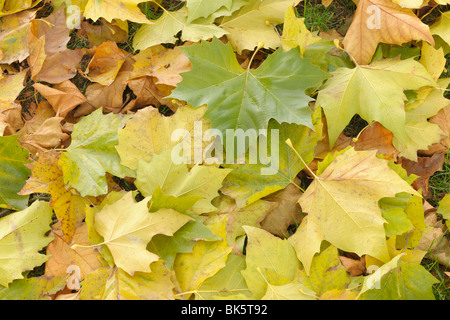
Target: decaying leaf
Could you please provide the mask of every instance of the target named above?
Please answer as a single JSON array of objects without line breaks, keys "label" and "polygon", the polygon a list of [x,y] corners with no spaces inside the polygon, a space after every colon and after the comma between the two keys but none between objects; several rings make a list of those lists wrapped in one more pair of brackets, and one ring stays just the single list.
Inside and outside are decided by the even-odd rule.
[{"label": "decaying leaf", "polygon": [[343,42],[345,48],[352,56],[358,64],[365,65],[370,63],[377,46],[379,42],[401,45],[406,42],[413,40],[424,40],[434,46],[434,40],[431,34],[429,27],[425,24],[413,13],[411,9],[401,7],[390,0],[360,0],[352,24],[347,32]]}]

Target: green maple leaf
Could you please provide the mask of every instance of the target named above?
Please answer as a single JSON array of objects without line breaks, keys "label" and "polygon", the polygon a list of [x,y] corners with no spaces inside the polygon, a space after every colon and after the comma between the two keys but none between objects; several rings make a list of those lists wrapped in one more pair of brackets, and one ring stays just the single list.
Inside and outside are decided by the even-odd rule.
[{"label": "green maple leaf", "polygon": [[317,102],[324,110],[327,120],[330,146],[334,145],[339,135],[355,114],[359,114],[364,119],[369,122],[378,121],[387,129],[391,131],[399,142],[407,144],[408,140],[405,127],[406,118],[404,104],[407,99],[404,93],[405,90],[415,90],[427,86],[435,87],[436,83],[424,67],[412,58],[405,60],[395,60],[377,61],[367,66],[358,66],[352,69],[340,68],[335,71],[319,93]]},{"label": "green maple leaf", "polygon": [[308,59],[302,59],[294,49],[287,52],[279,50],[272,54],[256,69],[244,69],[240,66],[230,44],[223,44],[219,39],[213,39],[212,42],[205,42],[182,49],[190,60],[193,66],[192,70],[183,74],[183,80],[172,93],[169,97],[185,100],[196,108],[206,104],[208,106],[205,116],[211,120],[211,126],[226,133],[226,129],[266,129],[271,117],[280,123],[283,122],[301,124],[313,128],[311,121],[311,111],[307,103],[313,99],[304,93],[306,89],[316,87],[327,77],[327,73],[323,72],[320,68],[311,64]]},{"label": "green maple leaf", "polygon": [[424,233],[427,226],[424,219],[424,212],[422,202],[422,197],[417,196],[413,196],[407,193],[400,193],[395,195],[395,197],[380,199],[379,204],[383,217],[388,223],[384,225],[388,239],[389,238],[397,234],[397,241],[404,241],[408,240],[408,246],[413,248],[417,246]]},{"label": "green maple leaf", "polygon": [[341,290],[345,289],[350,281],[345,268],[341,263],[338,256],[338,251],[335,246],[330,245],[330,246],[314,257],[312,262],[310,275],[307,275],[305,271],[302,269],[299,273],[299,281],[315,292],[316,292],[317,297],[332,289]]},{"label": "green maple leaf", "polygon": [[364,300],[435,300],[431,285],[440,282],[422,266],[418,264],[401,262],[400,258],[405,254],[399,254],[375,271],[372,275],[365,277],[363,285],[359,295],[359,299]]},{"label": "green maple leaf", "polygon": [[413,229],[414,227],[412,223],[408,218],[405,212],[405,208],[408,202],[411,198],[411,195],[406,193],[401,193],[396,195],[396,197],[389,197],[383,198],[379,200],[379,204],[383,218],[388,222],[384,226],[386,232],[386,236],[389,238],[395,235],[400,235],[409,231]]},{"label": "green maple leaf", "polygon": [[190,253],[198,240],[209,241],[217,241],[222,240],[218,236],[213,234],[202,222],[200,216],[194,216],[194,220],[187,223],[177,231],[171,237],[163,235],[157,235],[152,239],[147,247],[150,251],[155,253],[163,260],[168,269],[172,269],[175,258],[178,253]]},{"label": "green maple leaf", "polygon": [[443,199],[439,202],[439,206],[437,212],[438,213],[442,215],[443,215],[444,219],[450,219],[450,194],[446,194]]},{"label": "green maple leaf", "polygon": [[163,194],[190,200],[186,197],[197,197],[198,201],[186,212],[199,214],[212,211],[216,209],[210,202],[218,195],[218,190],[221,188],[223,179],[233,170],[229,169],[222,169],[211,166],[204,166],[196,165],[189,171],[186,164],[173,164],[171,157],[172,150],[168,149],[158,155],[154,155],[150,162],[139,160],[137,171],[137,177],[135,184],[144,196],[152,196],[159,186]]},{"label": "green maple leaf", "polygon": [[[289,146],[284,143],[280,143],[278,151],[279,163],[279,168],[275,174],[267,175],[261,175],[261,169],[269,166],[258,164],[234,165],[234,169],[225,179],[221,192],[235,198],[239,208],[252,203],[265,196],[282,189],[291,183],[295,184],[294,180],[299,172],[304,168],[304,165]],[[284,123],[280,124],[273,120],[269,122],[267,142],[268,142],[268,150],[271,150],[271,140],[272,130],[278,130],[279,141],[284,141],[289,138],[293,141],[295,149],[300,151],[307,164],[314,159],[313,153],[318,141],[322,139],[322,124],[320,107],[312,115],[315,131],[305,126]]]},{"label": "green maple leaf", "polygon": [[24,185],[31,172],[25,165],[29,156],[29,152],[21,147],[19,143],[16,135],[10,136],[0,137],[0,207],[10,207],[23,209],[27,206],[28,200],[28,196],[17,195]]},{"label": "green maple leaf", "polygon": [[118,130],[123,127],[129,116],[117,115],[111,113],[103,116],[101,108],[91,114],[85,117],[75,125],[72,135],[72,143],[61,156],[59,161],[59,165],[63,172],[64,182],[78,190],[82,196],[90,195],[97,196],[108,192],[107,184],[105,176],[106,171],[116,176],[122,177],[134,175],[133,171],[121,165],[120,164],[120,158],[115,148],[118,143]]},{"label": "green maple leaf", "polygon": [[407,138],[404,143],[394,136],[393,141],[393,146],[399,151],[401,156],[417,162],[417,150],[425,150],[434,143],[439,143],[441,137],[444,133],[437,124],[426,121],[437,113],[449,104],[450,100],[443,97],[443,89],[447,87],[450,82],[450,79],[438,79],[439,88],[431,88],[423,89],[419,91],[416,98],[412,102],[405,104],[405,130]]},{"label": "green maple leaf", "polygon": [[39,201],[35,201],[33,204],[24,210],[14,213],[0,219],[0,246],[2,249],[0,252],[0,285],[7,287],[9,283],[16,279],[23,279],[22,272],[30,270],[43,263],[50,257],[37,252],[54,240],[49,237],[45,237],[45,233],[50,230],[50,226],[52,214],[52,210],[47,202]]},{"label": "green maple leaf", "polygon": [[188,15],[187,22],[189,23],[199,18],[206,18],[208,17],[219,9],[223,7],[230,10],[233,2],[232,0],[219,0],[215,1],[205,0],[187,0],[186,5],[188,9]]},{"label": "green maple leaf", "polygon": [[181,38],[184,41],[190,41],[195,42],[212,38],[213,36],[220,37],[227,33],[226,31],[213,24],[207,23],[207,21],[198,20],[189,22],[186,7],[174,12],[164,10],[163,15],[151,24],[145,24],[136,33],[133,40],[133,47],[137,50],[142,50],[161,43],[174,43],[178,40],[175,36],[178,32],[182,31]]},{"label": "green maple leaf", "polygon": [[50,295],[54,294],[63,289],[67,283],[67,279],[66,275],[55,277],[49,277],[43,276],[39,277],[27,278],[15,280],[10,284],[8,288],[0,288],[0,300],[51,300]]}]

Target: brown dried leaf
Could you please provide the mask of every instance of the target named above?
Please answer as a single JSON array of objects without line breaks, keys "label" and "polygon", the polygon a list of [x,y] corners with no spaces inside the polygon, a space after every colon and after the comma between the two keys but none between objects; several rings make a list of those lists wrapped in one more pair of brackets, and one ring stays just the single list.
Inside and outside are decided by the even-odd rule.
[{"label": "brown dried leaf", "polygon": [[349,258],[344,256],[339,256],[339,258],[343,266],[344,266],[351,276],[358,276],[364,274],[365,274],[366,270],[365,256],[361,257],[362,258],[358,260]]},{"label": "brown dried leaf", "polygon": [[64,133],[62,128],[61,121],[64,119],[61,117],[53,117],[45,120],[37,130],[32,133],[20,136],[19,141],[22,146],[29,150],[32,155],[36,154],[39,151],[44,151],[53,148],[58,147],[62,142],[70,137],[68,134]]},{"label": "brown dried leaf", "polygon": [[63,82],[52,87],[46,86],[42,84],[38,83],[34,84],[33,86],[52,106],[56,113],[56,116],[66,117],[67,113],[74,109],[74,108],[87,100],[86,98],[70,80],[67,80]]},{"label": "brown dried leaf", "polygon": [[448,148],[450,148],[450,105],[449,105],[439,111],[436,115],[430,118],[429,122],[433,123],[438,124],[445,134],[441,139],[440,144],[434,144],[425,152],[420,151],[422,154],[429,155],[435,153],[440,153],[447,152]]},{"label": "brown dried leaf", "polygon": [[127,41],[128,35],[128,24],[120,20],[115,20],[111,23],[101,17],[101,25],[93,25],[86,21],[81,22],[81,28],[77,34],[86,35],[88,39],[90,47],[102,45],[101,44],[106,41],[112,41],[118,43],[123,43]]},{"label": "brown dried leaf", "polygon": [[39,20],[34,20],[29,32],[28,41],[28,45],[30,48],[30,56],[28,60],[31,70],[33,80],[38,81],[43,81],[51,83],[59,83],[72,78],[76,75],[76,67],[81,60],[84,50],[70,50],[65,47],[70,39],[70,30],[67,28],[64,8],[61,8],[46,18]]},{"label": "brown dried leaf", "polygon": [[373,55],[377,47],[380,42],[401,45],[412,40],[421,40],[426,41],[434,46],[434,40],[431,34],[429,27],[416,16],[411,9],[403,8],[389,0],[360,0],[352,23],[346,34],[343,43],[344,47],[352,56],[358,64],[366,65],[370,63]]},{"label": "brown dried leaf", "polygon": [[99,254],[94,248],[85,248],[79,247],[75,249],[71,249],[71,244],[89,245],[88,234],[88,230],[85,223],[81,224],[75,231],[72,241],[68,243],[64,238],[60,223],[59,222],[52,226],[52,230],[49,236],[54,237],[54,240],[48,245],[46,253],[51,256],[45,265],[45,276],[54,276],[54,277],[66,274],[69,266],[77,266],[80,270],[80,280],[83,281],[86,275],[91,272],[102,266]]},{"label": "brown dried leaf", "polygon": [[299,226],[304,215],[303,215],[298,201],[302,193],[297,187],[290,183],[286,188],[262,199],[266,201],[274,202],[277,203],[261,223],[261,227],[267,231],[278,236],[285,238],[289,237],[288,227],[292,225]]},{"label": "brown dried leaf", "polygon": [[351,145],[355,147],[356,150],[377,150],[377,154],[383,155],[385,159],[396,159],[399,153],[393,146],[392,142],[393,136],[392,132],[386,129],[378,122],[374,122],[372,125],[364,129],[356,141],[354,140],[351,141]]},{"label": "brown dried leaf", "polygon": [[90,81],[95,82],[99,84],[104,86],[108,86],[112,84],[116,78],[126,58],[126,53],[118,47],[116,43],[111,41],[109,41],[101,44],[95,49],[95,53],[86,69],[85,74]]},{"label": "brown dried leaf", "polygon": [[442,171],[442,167],[445,160],[445,153],[441,153],[439,154],[435,154],[431,157],[418,157],[418,162],[411,161],[402,157],[399,160],[399,162],[409,175],[414,174],[419,176],[412,185],[416,190],[421,189],[426,199],[430,196],[428,186],[428,182],[430,177],[437,171]]}]

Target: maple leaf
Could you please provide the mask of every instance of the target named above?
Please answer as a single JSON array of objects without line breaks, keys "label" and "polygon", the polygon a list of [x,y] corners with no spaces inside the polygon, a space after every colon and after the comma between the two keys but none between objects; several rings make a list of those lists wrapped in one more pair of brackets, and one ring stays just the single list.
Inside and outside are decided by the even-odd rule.
[{"label": "maple leaf", "polygon": [[138,78],[144,76],[151,76],[157,79],[157,84],[164,84],[172,86],[176,86],[182,79],[180,73],[189,71],[191,69],[191,65],[188,59],[178,47],[171,49],[166,48],[161,45],[153,46],[142,51],[133,57],[135,61],[133,68],[129,76],[130,79]]},{"label": "maple leaf", "polygon": [[428,181],[431,176],[436,172],[442,170],[442,167],[445,160],[445,154],[441,153],[442,154],[434,154],[430,157],[418,157],[417,162],[412,161],[404,158],[400,158],[401,164],[403,168],[405,168],[408,174],[413,174],[419,177],[412,184],[416,190],[421,189],[424,194],[428,194],[429,189],[428,186]]},{"label": "maple leaf", "polygon": [[202,21],[198,22],[194,21],[190,23],[188,21],[187,8],[183,8],[177,11],[173,12],[164,9],[163,15],[154,22],[150,24],[144,24],[136,33],[133,39],[133,48],[136,50],[142,50],[163,43],[175,43],[177,39],[175,36],[178,32],[182,31],[181,38],[184,41],[188,41],[197,42],[201,40],[207,40],[214,37],[220,37],[224,35],[226,31],[213,24],[206,23]]},{"label": "maple leaf", "polygon": [[187,22],[189,23],[199,18],[206,18],[208,17],[219,9],[224,7],[230,11],[233,1],[231,0],[220,0],[216,1],[200,0],[186,0],[186,4],[188,11],[188,15]]},{"label": "maple leaf", "polygon": [[262,39],[264,42],[264,47],[275,49],[281,45],[280,37],[275,29],[276,25],[283,23],[285,13],[288,7],[292,5],[296,5],[299,1],[289,0],[250,0],[247,4],[229,16],[222,18],[219,22],[220,27],[228,32],[226,36],[234,49],[240,54],[244,49],[253,50],[258,46]]},{"label": "maple leaf", "polygon": [[[275,174],[261,175],[261,168],[268,168],[268,165],[258,164],[249,164],[232,166],[234,169],[225,179],[221,192],[235,198],[239,208],[252,203],[261,198],[284,188],[290,184],[295,184],[294,180],[299,172],[305,167],[289,146],[283,144],[278,146],[279,168]],[[268,127],[267,148],[272,150],[271,141],[272,130],[278,130],[278,141],[284,141],[290,137],[297,150],[301,150],[301,154],[307,163],[313,161],[313,152],[315,146],[322,136],[321,110],[319,109],[313,113],[312,119],[315,130],[314,131],[307,127],[294,124],[288,124],[284,123],[280,124],[273,120],[270,121]]]},{"label": "maple leaf", "polygon": [[187,106],[178,109],[176,113],[169,117],[165,117],[159,113],[157,109],[149,107],[140,110],[128,121],[125,128],[119,129],[118,138],[118,144],[116,148],[121,160],[121,164],[131,169],[137,169],[139,159],[146,162],[151,161],[153,155],[162,153],[164,150],[169,149],[179,143],[179,141],[171,141],[172,133],[177,129],[185,129],[190,132],[192,140],[191,146],[194,146],[194,121],[202,121],[202,130],[206,130],[210,128],[209,122],[202,118],[206,108],[203,107],[196,109]]},{"label": "maple leaf", "polygon": [[12,64],[15,60],[21,62],[28,57],[30,51],[27,45],[27,35],[31,26],[31,22],[35,17],[37,11],[29,10],[6,16],[1,18],[0,27],[0,63]]},{"label": "maple leaf", "polygon": [[53,108],[45,101],[41,101],[37,107],[35,116],[31,120],[27,121],[17,133],[18,139],[21,144],[30,151],[33,156],[38,152],[48,151],[46,150],[58,146],[70,137],[63,128],[61,124],[63,117],[56,117]]},{"label": "maple leaf", "polygon": [[76,67],[83,57],[83,50],[69,50],[66,47],[70,39],[70,30],[66,24],[66,18],[64,8],[61,8],[47,17],[43,19],[34,20],[29,33],[28,45],[30,48],[30,54],[28,61],[31,71],[32,79],[36,81],[43,81],[56,84],[72,78],[77,74]]},{"label": "maple leaf", "polygon": [[430,30],[433,35],[437,35],[443,39],[447,44],[448,45],[450,45],[450,37],[449,33],[450,27],[450,11],[449,11],[442,13],[431,27]]},{"label": "maple leaf", "polygon": [[421,57],[419,61],[423,64],[435,81],[438,80],[445,68],[446,61],[443,48],[442,47],[437,49],[425,42],[422,43]]},{"label": "maple leaf", "polygon": [[29,152],[21,147],[18,142],[18,138],[15,134],[11,136],[0,137],[0,182],[2,186],[0,189],[0,207],[4,207],[24,209],[27,205],[29,196],[17,195],[21,188],[25,185],[25,181],[30,174],[30,170],[24,165],[28,162]]},{"label": "maple leaf", "polygon": [[221,219],[225,216],[227,217],[226,233],[226,239],[229,246],[233,247],[233,253],[238,254],[242,254],[238,244],[238,238],[246,234],[242,227],[245,225],[260,227],[261,222],[265,219],[267,215],[275,209],[277,203],[263,200],[259,200],[249,205],[242,208],[237,207],[236,202],[231,198],[222,194],[221,196],[214,199],[213,203],[217,208],[216,212],[209,213],[207,218],[208,224]]},{"label": "maple leaf", "polygon": [[305,18],[297,18],[295,14],[294,7],[291,5],[285,13],[283,29],[283,33],[281,37],[282,47],[284,51],[287,51],[298,46],[300,49],[300,53],[303,55],[305,51],[308,46],[321,40],[321,38],[313,35],[306,27],[304,23]]},{"label": "maple leaf", "polygon": [[[105,289],[101,298],[103,300],[174,300],[174,292],[175,285],[172,280],[174,275],[172,271],[167,270],[162,261],[158,261],[151,264],[151,273],[147,273],[137,272],[132,276],[119,268],[112,269],[108,275],[107,281],[104,283]],[[85,284],[92,287],[96,283],[91,284],[87,283]],[[93,298],[84,298],[84,300],[90,300]]]},{"label": "maple leaf", "polygon": [[95,52],[85,71],[86,76],[90,81],[99,83],[104,86],[110,85],[115,79],[125,61],[126,57],[125,52],[118,48],[116,42],[108,41],[104,42],[95,49]]},{"label": "maple leaf", "polygon": [[249,292],[244,278],[240,272],[245,269],[245,257],[233,254],[229,254],[225,266],[225,267],[220,270],[213,276],[205,280],[198,289],[194,290],[196,300],[232,299],[240,300],[243,299],[250,299],[250,292]]},{"label": "maple leaf", "polygon": [[222,239],[217,235],[212,233],[210,229],[202,222],[202,217],[198,216],[193,216],[194,220],[190,221],[183,226],[171,236],[161,235],[155,235],[150,242],[147,247],[148,250],[158,255],[164,262],[168,269],[172,270],[175,257],[180,253],[189,253],[193,252],[193,248],[199,240],[206,241],[218,241]]},{"label": "maple leaf", "polygon": [[[163,0],[51,0],[42,7],[37,0],[0,0],[0,241],[6,249],[0,252],[0,299],[125,300],[263,300],[433,299],[433,292],[442,290],[422,265],[425,257],[449,266],[450,246],[444,232],[448,226],[448,195],[435,208],[426,201],[430,197],[428,177],[441,169],[450,145],[450,107],[447,92],[446,55],[450,52],[449,12],[434,15],[450,0],[352,0],[358,6],[352,21],[345,10],[327,21],[319,21],[305,9],[305,17],[296,17],[299,0],[186,0],[175,4]],[[268,129],[267,138],[262,131],[238,161],[227,158],[226,165],[200,162],[212,150],[209,129]],[[327,29],[340,19],[348,21],[337,30],[313,33],[304,24],[325,22]],[[74,277],[68,277],[68,266],[79,265],[81,288],[75,293],[67,293]],[[271,166],[253,162],[255,153],[271,148]],[[36,277],[34,271],[23,273],[45,263],[45,275]],[[356,113],[370,124],[360,131]],[[36,200],[42,192],[50,195],[50,204]],[[188,163],[176,164],[182,149]],[[330,6],[332,0],[322,0],[323,6]],[[275,140],[286,141],[278,149]]]},{"label": "maple leaf", "polygon": [[352,23],[345,36],[343,43],[345,50],[351,54],[358,64],[363,65],[369,64],[377,47],[380,42],[401,45],[406,42],[413,40],[423,40],[428,42],[434,46],[434,40],[427,25],[422,22],[410,9],[403,8],[389,0],[360,0]]},{"label": "maple leaf", "polygon": [[[248,239],[246,250],[246,269],[242,271],[244,277],[248,287],[252,294],[252,299],[260,299],[266,294],[269,285],[281,286],[290,283],[294,280],[299,269],[300,265],[295,253],[294,249],[288,241],[277,238],[266,231],[255,227],[248,226],[244,226]],[[266,248],[263,250],[260,248]]]},{"label": "maple leaf", "polygon": [[3,111],[8,109],[21,107],[14,101],[24,87],[23,84],[26,74],[25,70],[16,74],[10,75],[4,75],[0,76],[0,85],[3,89],[0,94],[0,110]]},{"label": "maple leaf", "polygon": [[316,300],[315,296],[315,292],[310,290],[302,284],[298,283],[289,283],[282,285],[272,285],[269,283],[267,283],[267,290],[265,294],[260,300]]},{"label": "maple leaf", "polygon": [[443,153],[447,151],[448,147],[450,147],[450,105],[448,105],[442,109],[434,116],[430,118],[430,122],[433,123],[438,124],[444,133],[441,137],[440,144],[435,144],[430,147],[434,153]]},{"label": "maple leaf", "polygon": [[450,195],[446,194],[444,197],[439,203],[439,207],[438,208],[437,213],[441,214],[444,218],[445,219],[450,219]]},{"label": "maple leaf", "polygon": [[127,60],[123,63],[122,67],[111,84],[106,86],[99,83],[93,83],[86,88],[86,92],[85,94],[87,101],[80,106],[74,113],[75,118],[89,114],[94,110],[100,108],[117,113],[122,110],[124,102],[123,101],[123,95],[128,83],[128,78],[131,68],[131,64]]},{"label": "maple leaf", "polygon": [[44,276],[20,279],[19,280],[15,280],[6,287],[0,288],[0,300],[51,300],[51,296],[57,293],[58,291],[63,290],[67,282],[66,275],[58,277],[48,277]]},{"label": "maple leaf", "polygon": [[361,132],[356,141],[352,141],[351,145],[358,151],[365,150],[377,150],[377,154],[382,154],[385,159],[395,159],[398,154],[398,150],[394,148],[392,144],[393,136],[392,132],[386,129],[378,122],[375,122],[369,126]]},{"label": "maple leaf", "polygon": [[382,212],[382,216],[388,222],[384,226],[386,232],[386,236],[390,238],[395,235],[400,235],[408,232],[414,228],[413,224],[408,218],[405,212],[405,208],[408,201],[412,196],[408,194],[399,194],[395,197],[387,198],[383,198],[379,200],[379,205]]},{"label": "maple leaf", "polygon": [[100,18],[101,25],[92,25],[86,21],[81,21],[81,29],[86,33],[89,43],[89,47],[97,46],[101,45],[104,41],[113,41],[117,43],[123,43],[127,41],[128,37],[128,24],[126,21],[115,19],[111,22],[106,21],[104,18]]},{"label": "maple leaf", "polygon": [[29,0],[6,0],[2,2],[2,7],[0,13],[0,17],[2,17],[16,13],[25,10],[35,7],[40,1],[36,0],[33,1]]},{"label": "maple leaf", "polygon": [[68,80],[64,81],[64,82],[57,84],[52,87],[46,86],[42,84],[38,83],[33,84],[33,86],[52,106],[56,113],[56,116],[66,117],[68,113],[74,109],[79,105],[86,101],[86,98],[72,82]]},{"label": "maple leaf", "polygon": [[3,248],[0,254],[0,285],[7,287],[9,283],[16,279],[23,279],[22,272],[29,270],[44,263],[49,257],[38,252],[50,242],[52,238],[44,236],[46,232],[50,230],[52,211],[47,202],[40,201],[36,201],[25,209],[1,218],[0,221],[0,244]]},{"label": "maple leaf", "polygon": [[114,148],[118,140],[118,131],[124,124],[128,118],[127,116],[111,114],[103,115],[101,108],[90,115],[85,117],[75,125],[72,134],[72,142],[67,151],[60,156],[59,165],[63,172],[64,182],[77,190],[83,197],[87,195],[97,196],[108,192],[105,174],[107,172],[120,177],[130,176],[134,175],[132,171],[120,165],[119,156]]},{"label": "maple leaf", "polygon": [[303,192],[296,186],[290,183],[286,188],[263,198],[264,201],[268,201],[274,204],[273,210],[271,210],[261,223],[261,228],[269,232],[282,238],[286,238],[290,235],[288,230],[290,226],[298,226],[304,215],[301,213],[301,209],[297,202]]},{"label": "maple leaf", "polygon": [[35,193],[47,193],[51,195],[51,200],[50,205],[54,208],[56,216],[62,224],[63,237],[69,243],[75,232],[77,224],[84,218],[84,208],[86,204],[85,200],[78,195],[72,188],[67,189],[63,177],[63,173],[58,166],[58,161],[60,157],[59,152],[53,151],[51,152],[41,153],[38,158],[39,159],[26,166],[31,170],[32,175],[27,181],[25,185],[19,194],[24,195]]},{"label": "maple leaf", "polygon": [[149,196],[153,194],[156,188],[160,187],[163,193],[169,195],[176,197],[186,197],[193,196],[201,198],[187,212],[200,214],[212,211],[216,209],[211,203],[212,199],[218,195],[218,190],[221,188],[223,179],[233,170],[229,169],[222,169],[211,166],[205,166],[195,165],[189,172],[186,163],[174,164],[172,160],[172,150],[168,149],[158,155],[154,155],[149,163],[139,160],[136,172],[136,180],[135,184],[144,196]]},{"label": "maple leaf", "polygon": [[402,143],[407,144],[408,137],[406,133],[405,125],[406,117],[404,107],[404,102],[407,98],[403,90],[414,90],[426,86],[435,87],[436,83],[423,66],[411,58],[404,60],[393,60],[377,61],[368,66],[358,66],[354,69],[340,68],[335,71],[319,93],[317,102],[323,109],[327,119],[330,145],[332,147],[341,132],[355,114],[359,115],[368,122],[377,121],[393,133],[395,138]]},{"label": "maple leaf", "polygon": [[156,212],[149,212],[147,206],[149,197],[137,203],[133,199],[132,192],[128,192],[122,198],[111,204],[104,205],[102,209],[95,214],[95,229],[105,240],[101,243],[94,246],[106,245],[110,251],[114,259],[115,264],[132,276],[136,271],[147,272],[151,272],[150,264],[158,259],[157,255],[146,250],[147,244],[155,234],[160,234],[171,235],[191,219],[189,216],[181,214],[171,209],[161,209]]},{"label": "maple leaf", "polygon": [[358,297],[362,300],[435,300],[432,290],[432,285],[439,281],[434,277],[422,266],[418,264],[400,262],[402,253],[381,267],[371,275],[365,278],[362,288]]},{"label": "maple leaf", "polygon": [[[375,151],[356,151],[352,147],[338,156],[319,174],[301,197],[299,202],[304,212],[308,213],[307,219],[303,219],[301,224],[294,235],[288,239],[296,249],[297,255],[308,273],[313,255],[319,251],[322,240],[328,241],[339,249],[360,255],[369,254],[384,262],[389,258],[385,239],[384,222],[378,204],[378,200],[384,197],[391,197],[400,192],[406,192],[420,196],[409,184],[388,167],[387,161],[376,158]],[[352,201],[348,201],[351,197]]]},{"label": "maple leaf", "polygon": [[188,297],[192,291],[195,290],[207,279],[211,277],[224,267],[228,256],[232,249],[228,245],[225,239],[226,235],[226,219],[224,216],[221,220],[214,223],[210,226],[212,232],[222,238],[218,241],[205,241],[201,240],[196,243],[191,253],[182,253],[177,255],[175,259],[173,268],[182,293],[186,292]]},{"label": "maple leaf", "polygon": [[47,247],[46,254],[50,256],[49,260],[45,263],[45,275],[49,277],[58,277],[66,274],[69,267],[74,265],[78,267],[80,272],[78,280],[83,281],[87,275],[103,265],[98,252],[92,248],[86,248],[82,247],[74,249],[70,248],[73,243],[84,245],[89,245],[87,227],[85,223],[81,224],[75,231],[72,240],[67,242],[61,229],[61,225],[59,222],[52,226],[52,230],[50,234],[54,239]]},{"label": "maple leaf", "polygon": [[61,143],[69,138],[68,134],[64,132],[61,123],[63,119],[62,117],[52,117],[45,120],[37,130],[31,133],[22,135],[18,133],[19,141],[24,147],[28,149],[33,156],[39,151],[44,151],[47,149],[54,148],[60,145]]},{"label": "maple leaf", "polygon": [[316,87],[326,78],[327,74],[301,57],[293,50],[286,52],[279,50],[267,58],[258,69],[254,70],[240,68],[230,44],[226,45],[216,38],[210,42],[206,42],[181,49],[189,58],[193,66],[193,70],[183,74],[183,80],[172,93],[169,97],[184,100],[195,107],[199,107],[205,104],[209,105],[204,116],[211,120],[211,125],[225,133],[226,129],[260,129],[267,128],[269,120],[273,118],[279,122],[302,124],[312,128],[311,117],[311,111],[307,103],[313,100],[304,93],[306,89]]},{"label": "maple leaf", "polygon": [[87,19],[91,19],[95,21],[102,18],[111,23],[113,19],[126,20],[132,21],[138,23],[149,23],[149,21],[139,8],[138,4],[146,0],[88,0],[85,6],[84,11],[84,15]]},{"label": "maple leaf", "polygon": [[[431,118],[450,103],[450,100],[444,98],[441,88],[427,88],[421,90],[414,101],[405,105],[405,123],[406,141],[402,141],[394,135],[392,143],[395,148],[400,152],[400,155],[410,160],[417,162],[417,150],[427,149],[431,145],[440,141],[442,136],[445,134],[437,124],[426,121]],[[450,83],[450,79],[444,79],[437,82],[440,87],[446,87]]]},{"label": "maple leaf", "polygon": [[[85,278],[81,283],[81,289],[79,293],[79,300],[101,300],[104,296],[106,284],[110,276],[114,274],[112,268],[105,266],[98,268],[91,272],[87,274]],[[123,274],[126,274],[126,272],[122,271]]]},{"label": "maple leaf", "polygon": [[339,260],[338,249],[331,245],[330,246],[314,257],[312,261],[309,276],[304,270],[300,270],[299,275],[299,281],[313,291],[319,296],[330,290],[342,290],[346,288],[350,281],[345,268]]}]

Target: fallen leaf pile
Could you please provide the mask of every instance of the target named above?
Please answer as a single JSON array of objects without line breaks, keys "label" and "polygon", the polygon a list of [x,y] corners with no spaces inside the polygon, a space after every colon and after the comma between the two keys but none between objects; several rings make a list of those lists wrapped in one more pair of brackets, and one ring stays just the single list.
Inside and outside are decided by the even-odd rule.
[{"label": "fallen leaf pile", "polygon": [[[0,1],[0,250],[0,299],[70,299],[79,300],[144,299],[184,300],[193,299],[274,299],[279,300],[434,299],[433,286],[440,281],[421,264],[424,258],[436,260],[443,268],[450,268],[449,222],[450,218],[450,189],[437,206],[431,206],[430,178],[447,163],[450,145],[450,111],[448,65],[450,50],[450,1],[359,0],[346,34],[310,31],[296,10],[299,0],[143,1],[101,0]],[[233,155],[233,148],[214,149],[227,161],[205,161],[208,146],[234,139],[231,132],[268,132],[255,138],[258,142]],[[261,158],[252,162],[252,151],[261,156],[264,142],[279,166],[273,167]],[[353,137],[345,133],[357,116],[368,124]],[[176,162],[174,156],[182,150],[187,162]],[[427,15],[436,17],[429,23],[424,22]],[[175,131],[184,142],[172,138]],[[322,0],[325,7],[334,1]]]}]

